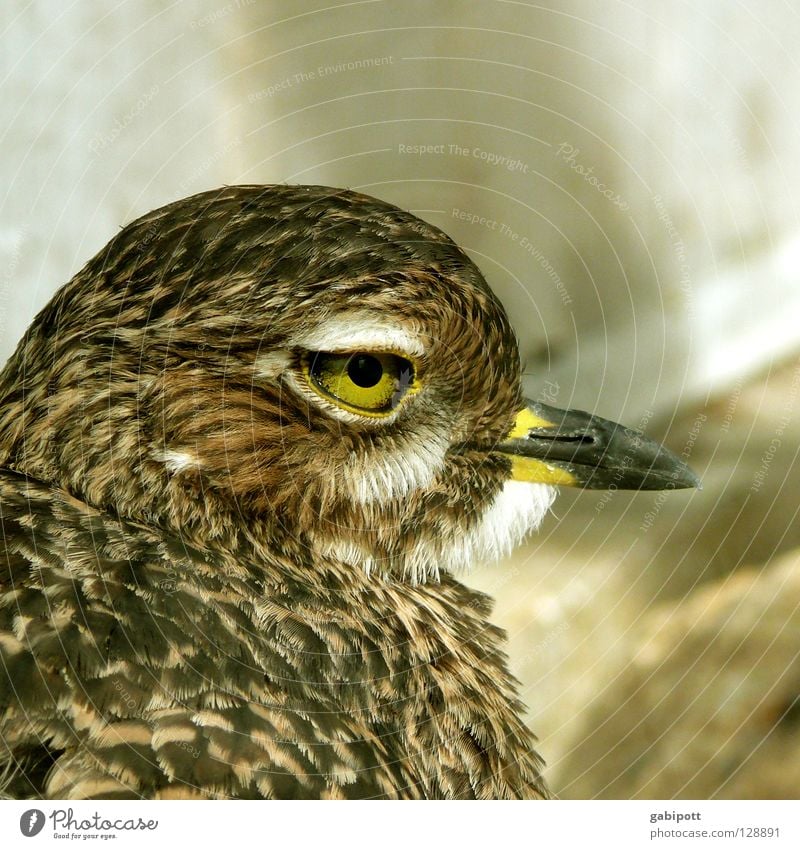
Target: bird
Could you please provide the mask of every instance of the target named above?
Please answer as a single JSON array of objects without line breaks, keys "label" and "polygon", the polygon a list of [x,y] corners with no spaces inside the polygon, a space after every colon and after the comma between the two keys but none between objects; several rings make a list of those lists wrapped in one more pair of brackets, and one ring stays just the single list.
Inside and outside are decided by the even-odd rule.
[{"label": "bird", "polygon": [[533,799],[550,795],[505,653],[504,634],[490,622],[491,600],[457,580],[462,569],[503,556],[542,522],[560,486],[665,489],[697,486],[697,478],[679,458],[642,434],[593,415],[524,399],[517,339],[504,309],[473,262],[444,232],[407,211],[356,191],[319,186],[241,185],[212,190],[168,204],[127,225],[58,292],[34,320],[0,375],[0,783],[10,798]]}]

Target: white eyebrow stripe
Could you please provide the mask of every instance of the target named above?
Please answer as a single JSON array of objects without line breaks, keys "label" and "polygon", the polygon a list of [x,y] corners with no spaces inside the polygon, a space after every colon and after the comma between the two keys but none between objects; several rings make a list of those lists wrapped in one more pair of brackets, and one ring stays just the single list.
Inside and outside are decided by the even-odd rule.
[{"label": "white eyebrow stripe", "polygon": [[362,350],[390,350],[418,357],[424,355],[424,347],[419,336],[394,322],[363,313],[348,313],[335,316],[320,326],[292,338],[291,345],[314,351],[343,352]]}]

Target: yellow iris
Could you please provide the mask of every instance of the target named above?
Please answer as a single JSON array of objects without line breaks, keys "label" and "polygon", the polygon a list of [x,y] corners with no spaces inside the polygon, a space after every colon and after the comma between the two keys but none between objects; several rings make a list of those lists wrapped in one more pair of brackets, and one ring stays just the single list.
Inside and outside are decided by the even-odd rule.
[{"label": "yellow iris", "polygon": [[308,357],[306,372],[309,384],[323,395],[346,409],[362,414],[378,416],[390,414],[408,393],[414,389],[415,370],[410,360],[391,353],[360,352],[340,353],[312,352]]}]

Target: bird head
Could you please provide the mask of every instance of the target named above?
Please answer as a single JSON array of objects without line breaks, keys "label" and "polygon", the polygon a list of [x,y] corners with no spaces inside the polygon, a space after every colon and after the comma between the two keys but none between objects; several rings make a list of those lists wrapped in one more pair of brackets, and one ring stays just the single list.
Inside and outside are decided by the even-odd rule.
[{"label": "bird head", "polygon": [[240,186],[204,193],[161,208],[124,228],[39,314],[0,378],[0,458],[7,466],[59,486],[96,508],[208,542],[255,535],[275,551],[301,552],[306,563],[329,561],[417,580],[502,555],[542,521],[559,485],[629,488],[665,488],[697,485],[694,476],[677,458],[642,435],[585,413],[558,410],[522,399],[518,347],[507,316],[474,264],[444,233],[410,214],[362,194],[322,187]]}]

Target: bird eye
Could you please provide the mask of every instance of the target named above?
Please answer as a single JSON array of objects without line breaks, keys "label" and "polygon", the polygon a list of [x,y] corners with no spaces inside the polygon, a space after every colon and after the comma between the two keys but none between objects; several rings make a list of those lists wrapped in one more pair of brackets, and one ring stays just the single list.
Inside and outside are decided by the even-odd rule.
[{"label": "bird eye", "polygon": [[415,389],[415,368],[409,360],[391,353],[364,352],[342,353],[312,352],[307,357],[305,371],[308,384],[323,396],[356,413],[376,416],[387,415],[392,412],[406,395]]}]

